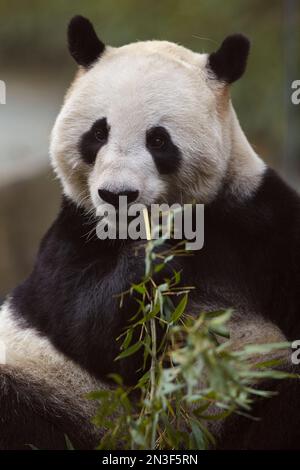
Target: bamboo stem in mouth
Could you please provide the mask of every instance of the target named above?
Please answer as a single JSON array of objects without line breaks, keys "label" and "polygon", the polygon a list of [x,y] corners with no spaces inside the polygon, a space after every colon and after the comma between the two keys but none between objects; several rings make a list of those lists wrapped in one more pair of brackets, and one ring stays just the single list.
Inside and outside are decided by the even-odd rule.
[{"label": "bamboo stem in mouth", "polygon": [[150,241],[151,239],[151,230],[150,226],[149,215],[146,207],[145,209],[144,207],[143,211],[143,215],[145,224],[146,236],[147,240]]}]

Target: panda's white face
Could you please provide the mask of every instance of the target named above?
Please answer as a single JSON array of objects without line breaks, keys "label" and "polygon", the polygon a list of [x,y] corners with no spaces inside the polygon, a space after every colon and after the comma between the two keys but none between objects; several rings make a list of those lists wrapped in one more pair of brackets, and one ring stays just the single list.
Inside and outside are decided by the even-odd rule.
[{"label": "panda's white face", "polygon": [[137,202],[147,205],[156,202],[196,202],[207,203],[216,195],[228,171],[232,142],[232,122],[234,115],[230,102],[227,84],[215,79],[207,66],[208,54],[198,54],[172,43],[161,41],[149,41],[132,44],[118,48],[107,47],[102,55],[90,68],[82,69],[69,91],[52,133],[51,156],[54,167],[63,184],[64,192],[75,202],[89,209],[97,209],[108,202],[113,203],[116,195],[127,195],[129,202]]},{"label": "panda's white face", "polygon": [[223,132],[218,111],[216,84],[210,83],[206,66],[207,56],[193,53],[179,46],[164,42],[148,42],[134,44],[117,49],[108,49],[95,66],[80,76],[76,81],[57,120],[53,133],[51,149],[52,159],[59,175],[63,181],[65,191],[73,200],[86,206],[97,207],[104,202],[101,196],[103,190],[117,193],[133,191],[137,201],[146,204],[170,199],[179,201],[196,199],[205,202],[214,195],[223,176],[227,157],[224,150]]}]

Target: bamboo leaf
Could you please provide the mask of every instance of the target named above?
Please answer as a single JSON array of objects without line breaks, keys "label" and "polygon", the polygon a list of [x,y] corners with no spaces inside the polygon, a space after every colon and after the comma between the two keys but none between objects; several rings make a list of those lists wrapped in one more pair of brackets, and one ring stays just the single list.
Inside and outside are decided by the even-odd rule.
[{"label": "bamboo leaf", "polygon": [[180,319],[182,315],[185,311],[188,299],[188,298],[187,294],[185,294],[175,309],[172,315],[171,316],[170,320],[172,323],[176,323]]},{"label": "bamboo leaf", "polygon": [[138,342],[136,343],[127,349],[125,350],[117,356],[115,360],[118,360],[126,358],[134,354],[141,348],[142,344],[142,342]]}]

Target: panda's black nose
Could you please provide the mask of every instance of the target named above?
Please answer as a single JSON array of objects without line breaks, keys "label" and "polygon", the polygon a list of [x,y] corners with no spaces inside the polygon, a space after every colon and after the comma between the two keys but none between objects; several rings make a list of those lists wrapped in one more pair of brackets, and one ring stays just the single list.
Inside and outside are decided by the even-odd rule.
[{"label": "panda's black nose", "polygon": [[127,198],[127,202],[128,204],[133,202],[137,199],[139,195],[139,191],[137,190],[125,190],[118,192],[114,192],[104,189],[99,189],[98,192],[99,195],[102,200],[116,207],[119,205],[119,197],[122,196],[126,196]]}]

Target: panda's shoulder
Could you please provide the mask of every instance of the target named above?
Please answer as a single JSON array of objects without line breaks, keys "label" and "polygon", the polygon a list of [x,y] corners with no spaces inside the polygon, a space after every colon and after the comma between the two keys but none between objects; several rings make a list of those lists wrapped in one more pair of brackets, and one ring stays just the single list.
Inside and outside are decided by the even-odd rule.
[{"label": "panda's shoulder", "polygon": [[210,221],[212,218],[220,224],[225,223],[231,224],[231,228],[238,224],[241,227],[251,228],[256,232],[265,233],[269,233],[271,229],[283,231],[288,234],[289,230],[300,230],[300,197],[298,193],[290,187],[278,173],[270,167],[266,167],[259,184],[252,193],[242,198],[231,190],[230,186],[225,183],[218,196],[207,208],[207,215]]}]

